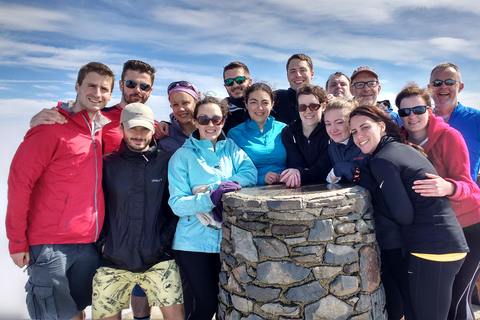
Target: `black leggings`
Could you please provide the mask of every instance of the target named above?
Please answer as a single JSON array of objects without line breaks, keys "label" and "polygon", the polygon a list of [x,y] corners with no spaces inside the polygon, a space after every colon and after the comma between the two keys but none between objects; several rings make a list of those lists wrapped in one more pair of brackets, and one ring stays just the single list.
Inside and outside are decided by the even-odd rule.
[{"label": "black leggings", "polygon": [[186,318],[189,320],[211,320],[218,308],[219,278],[220,266],[221,266],[219,253],[209,253],[182,251],[175,251],[177,259],[187,279],[194,296],[195,302],[195,307],[192,313]]},{"label": "black leggings", "polygon": [[452,295],[452,301],[449,313],[449,319],[454,320],[471,320],[475,319],[471,304],[471,300],[474,290],[476,290],[475,282],[479,275],[480,271],[480,223],[464,228],[463,231],[470,251],[467,255],[463,264],[454,281]]},{"label": "black leggings", "polygon": [[445,320],[447,318],[452,297],[452,289],[454,280],[463,263],[464,259],[458,261],[448,262],[441,262],[422,259],[409,254],[407,274],[409,288],[413,309],[417,320]]}]

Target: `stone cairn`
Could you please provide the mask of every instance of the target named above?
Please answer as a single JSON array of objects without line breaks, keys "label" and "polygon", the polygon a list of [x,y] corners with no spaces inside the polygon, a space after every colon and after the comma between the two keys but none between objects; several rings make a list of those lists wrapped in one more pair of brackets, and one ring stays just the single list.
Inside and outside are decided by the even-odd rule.
[{"label": "stone cairn", "polygon": [[368,320],[386,319],[384,291],[380,281],[378,246],[375,239],[372,208],[368,191],[358,186],[340,187],[330,191],[325,184],[292,189],[276,186],[245,188],[239,192],[224,194],[224,219],[221,252],[222,270],[220,274],[219,308],[218,313],[220,319],[234,320],[341,319]]}]

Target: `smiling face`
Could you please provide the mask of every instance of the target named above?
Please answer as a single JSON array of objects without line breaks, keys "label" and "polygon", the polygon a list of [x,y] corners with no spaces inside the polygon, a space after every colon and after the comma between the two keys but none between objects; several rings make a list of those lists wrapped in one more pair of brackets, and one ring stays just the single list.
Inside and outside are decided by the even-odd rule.
[{"label": "smiling face", "polygon": [[[449,68],[438,69],[433,73],[430,79],[430,83],[428,86],[435,104],[435,108],[438,115],[442,115],[446,114],[450,112],[457,106],[458,102],[458,94],[464,89],[464,84],[460,82],[461,78],[457,71],[451,67],[447,67]],[[452,86],[447,86],[444,82],[438,87],[434,87],[431,82],[435,80],[440,80],[444,81],[448,79],[452,79],[458,81]]]},{"label": "smiling face", "polygon": [[[322,113],[325,107],[321,107],[317,110],[313,111],[307,107],[305,111],[299,113],[302,124],[303,125],[312,127],[316,127],[319,122],[320,122],[322,118]],[[298,96],[298,103],[299,105],[303,104],[308,106],[313,103],[315,104],[319,104],[319,100],[312,94],[306,95],[302,94]]]},{"label": "smiling face", "polygon": [[[124,75],[124,80],[119,82],[119,86],[122,93],[122,97],[121,106],[124,107],[128,104],[138,102],[145,104],[147,100],[148,100],[153,89],[152,86],[152,80],[151,76],[147,73],[141,73],[137,71],[131,70],[127,70]],[[128,81],[128,80],[137,82],[137,86],[134,88],[128,88],[123,81]],[[140,90],[140,83],[145,83],[151,86],[147,91]]]},{"label": "smiling face", "polygon": [[307,62],[303,60],[297,59],[292,59],[288,65],[287,74],[288,81],[292,89],[296,91],[300,87],[306,84],[310,84],[314,74],[313,70],[311,70]]},{"label": "smiling face", "polygon": [[369,117],[362,115],[356,115],[350,119],[350,123],[351,133],[353,136],[354,142],[361,150],[365,154],[372,154],[377,147],[382,137],[386,134],[385,129],[385,124],[382,122],[375,122]]},{"label": "smiling face", "polygon": [[[224,124],[224,120],[218,125],[213,124],[213,121],[209,121],[208,124],[204,125],[199,124],[197,120],[195,120],[195,125],[199,132],[200,138],[202,140],[208,140],[212,141],[213,145],[215,145],[219,135],[221,134]],[[198,108],[197,119],[201,116],[205,116],[209,118],[218,117],[222,117],[222,112],[219,105],[212,103],[207,103],[199,106]]]},{"label": "smiling face", "polygon": [[195,101],[193,97],[189,94],[183,91],[176,91],[170,94],[169,100],[170,102],[170,108],[171,106],[175,119],[181,124],[193,124],[193,113],[195,106]]},{"label": "smiling face", "polygon": [[329,80],[328,82],[327,93],[331,94],[336,97],[347,97],[347,98],[351,96],[349,80],[343,75],[338,75],[340,76],[332,76]]},{"label": "smiling face", "polygon": [[[419,115],[415,114],[410,110],[410,114],[406,117],[401,117],[403,125],[409,134],[420,134],[426,137],[428,128],[428,123],[429,117],[432,112],[431,107],[424,113]],[[402,99],[400,104],[399,109],[412,108],[418,106],[426,106],[427,104],[422,97],[415,95]]]},{"label": "smiling face", "polygon": [[101,75],[95,72],[89,72],[83,80],[81,85],[76,81],[75,88],[77,95],[77,99],[71,111],[78,112],[84,109],[92,120],[95,117],[99,110],[103,109],[111,98],[112,92],[112,85],[113,79],[109,77]]},{"label": "smiling face", "polygon": [[327,133],[332,140],[337,143],[343,142],[349,138],[351,134],[349,125],[348,120],[348,116],[345,110],[339,109],[332,109],[325,112],[324,116],[326,129]]},{"label": "smiling face", "polygon": [[[236,99],[240,99],[245,97],[245,93],[248,88],[252,83],[252,79],[246,79],[242,84],[238,84],[235,80],[232,86],[228,86],[224,85],[230,97]],[[250,76],[245,69],[241,68],[236,68],[234,69],[229,69],[224,72],[224,79],[233,79],[244,76],[245,77],[250,78]]]},{"label": "smiling face", "polygon": [[149,148],[150,143],[152,139],[153,132],[149,129],[142,126],[136,126],[129,129],[124,128],[123,123],[120,126],[120,132],[122,132],[124,137],[124,141],[130,150],[138,152],[147,151]]},{"label": "smiling face", "polygon": [[[382,87],[378,84],[371,89],[366,83],[363,88],[358,90],[355,86],[351,86],[351,91],[355,98],[359,100],[359,105],[375,105],[377,101],[377,98]],[[361,72],[356,75],[352,80],[352,84],[358,82],[379,81],[376,77],[369,72]]]},{"label": "smiling face", "polygon": [[249,115],[252,120],[256,122],[258,126],[262,129],[268,117],[273,106],[273,103],[270,96],[266,91],[262,90],[255,90],[257,91],[252,91],[249,95],[247,103],[247,108]]}]

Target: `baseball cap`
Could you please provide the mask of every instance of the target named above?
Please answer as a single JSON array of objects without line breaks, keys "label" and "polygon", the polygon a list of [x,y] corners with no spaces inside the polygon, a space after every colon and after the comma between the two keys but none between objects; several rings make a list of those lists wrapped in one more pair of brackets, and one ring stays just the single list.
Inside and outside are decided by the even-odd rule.
[{"label": "baseball cap", "polygon": [[374,69],[368,66],[361,66],[354,70],[350,78],[352,82],[355,76],[362,72],[367,72],[373,74],[378,80],[378,76]]},{"label": "baseball cap", "polygon": [[139,102],[135,102],[127,105],[123,109],[121,114],[120,123],[123,124],[124,128],[128,130],[129,129],[137,126],[141,126],[146,128],[154,132],[154,115],[152,110],[146,105]]}]

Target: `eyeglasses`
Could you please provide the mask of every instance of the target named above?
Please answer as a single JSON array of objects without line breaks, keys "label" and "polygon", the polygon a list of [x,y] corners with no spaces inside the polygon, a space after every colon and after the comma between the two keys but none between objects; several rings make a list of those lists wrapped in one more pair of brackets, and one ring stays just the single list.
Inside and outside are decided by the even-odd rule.
[{"label": "eyeglasses", "polygon": [[458,82],[460,83],[460,81],[455,81],[457,80],[452,79],[448,79],[443,81],[441,80],[435,80],[431,82],[433,86],[434,87],[438,87],[442,85],[442,83],[446,83],[444,84],[448,86],[452,86],[454,85]]},{"label": "eyeglasses", "polygon": [[224,118],[220,116],[215,116],[211,118],[205,115],[200,115],[202,116],[198,116],[196,120],[197,120],[198,124],[203,125],[208,125],[210,122],[211,121],[213,125],[219,125],[223,123]]},{"label": "eyeglasses", "polygon": [[365,86],[366,84],[369,88],[373,88],[377,86],[379,82],[377,81],[369,81],[365,82],[358,82],[351,84],[357,89],[363,89]]},{"label": "eyeglasses", "polygon": [[412,108],[406,108],[398,109],[398,115],[401,117],[406,117],[410,115],[410,112],[412,112],[417,115],[424,114],[429,107],[430,106],[416,106]]},{"label": "eyeglasses", "polygon": [[306,111],[307,107],[312,111],[316,111],[317,110],[321,107],[321,104],[313,103],[312,103],[308,105],[304,104],[297,105],[297,108],[299,112],[303,112]]},{"label": "eyeglasses", "polygon": [[136,88],[138,84],[140,85],[140,89],[143,91],[148,91],[151,89],[151,85],[150,85],[146,83],[139,83],[137,81],[131,80],[125,80],[123,81],[125,85],[125,86],[131,89],[135,89]]},{"label": "eyeglasses", "polygon": [[167,91],[167,93],[171,92],[169,91],[176,87],[179,86],[191,89],[198,93],[198,92],[197,88],[194,85],[187,81],[175,81],[177,82],[173,82],[168,86]]},{"label": "eyeglasses", "polygon": [[240,85],[241,84],[242,84],[247,80],[250,78],[243,76],[239,76],[241,77],[231,78],[225,79],[224,82],[226,86],[232,86],[234,83],[235,82]]}]

